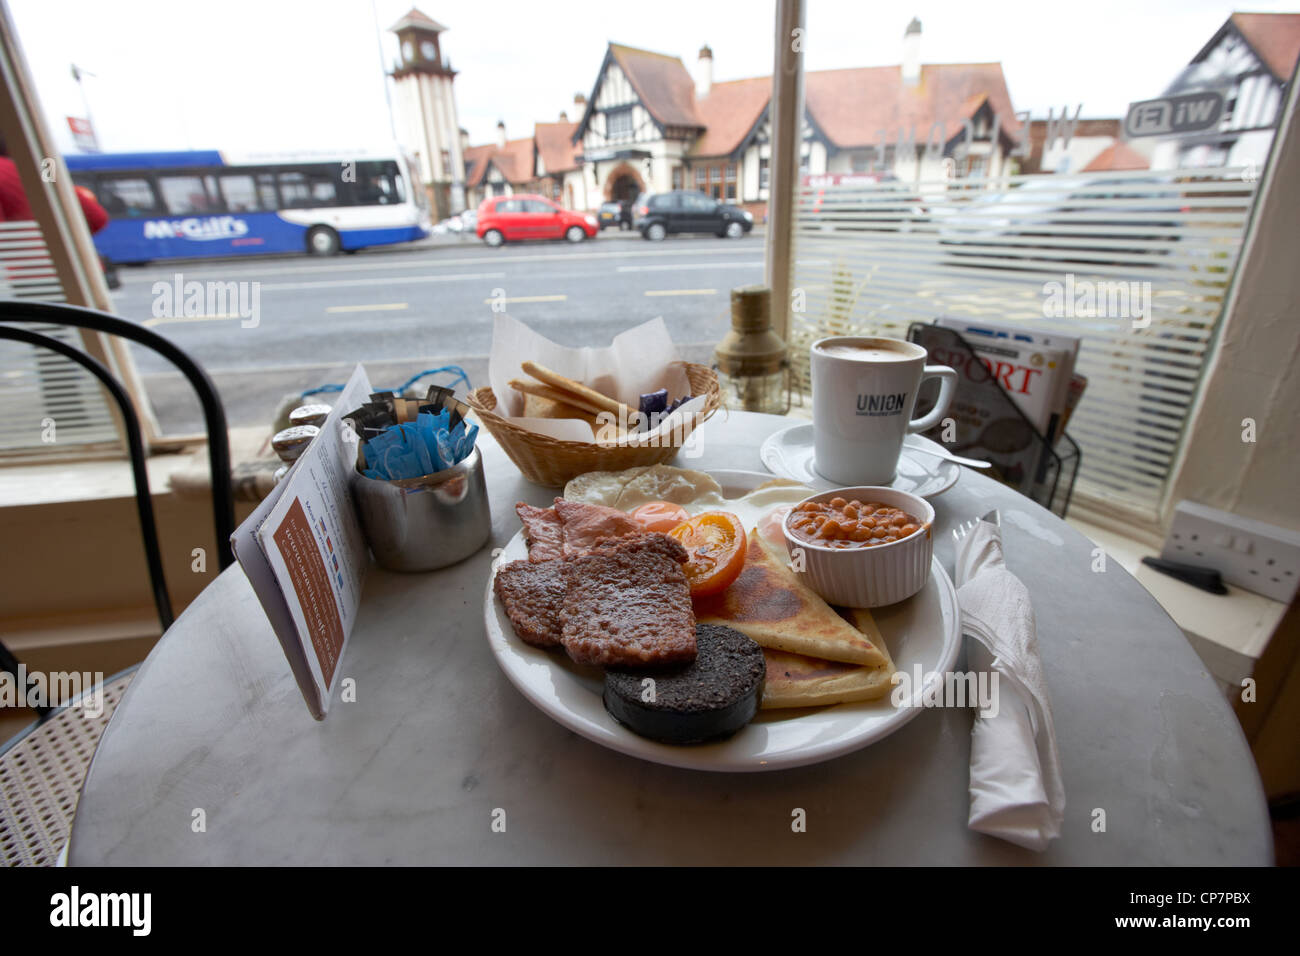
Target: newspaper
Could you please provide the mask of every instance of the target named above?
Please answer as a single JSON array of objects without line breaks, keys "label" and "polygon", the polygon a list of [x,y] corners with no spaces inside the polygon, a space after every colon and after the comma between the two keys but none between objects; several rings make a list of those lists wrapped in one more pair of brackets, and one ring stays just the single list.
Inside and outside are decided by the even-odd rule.
[{"label": "newspaper", "polygon": [[313,718],[324,719],[341,677],[340,665],[359,605],[363,577],[368,564],[368,549],[351,499],[350,478],[357,459],[357,438],[341,417],[367,401],[372,389],[364,369],[358,364],[319,433],[271,493],[231,536],[233,549],[269,619]]},{"label": "newspaper", "polygon": [[[1054,444],[1063,430],[1063,422],[1067,407],[1071,408],[1071,385],[1080,341],[1078,337],[1040,331],[1026,326],[1001,324],[940,316],[936,324],[958,332],[982,360],[987,369],[1049,444]],[[987,372],[967,369],[962,372],[973,380],[983,380]]]}]

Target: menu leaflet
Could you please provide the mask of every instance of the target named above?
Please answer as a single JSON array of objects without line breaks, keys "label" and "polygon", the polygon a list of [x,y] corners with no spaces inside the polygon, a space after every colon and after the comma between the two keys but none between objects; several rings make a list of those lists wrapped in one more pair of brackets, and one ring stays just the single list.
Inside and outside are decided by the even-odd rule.
[{"label": "menu leaflet", "polygon": [[231,536],[233,549],[269,619],[313,718],[323,719],[341,676],[339,666],[359,607],[362,579],[368,563],[368,550],[351,500],[350,479],[357,457],[357,438],[341,416],[366,402],[372,390],[364,369],[358,365],[318,434],[272,492]]}]

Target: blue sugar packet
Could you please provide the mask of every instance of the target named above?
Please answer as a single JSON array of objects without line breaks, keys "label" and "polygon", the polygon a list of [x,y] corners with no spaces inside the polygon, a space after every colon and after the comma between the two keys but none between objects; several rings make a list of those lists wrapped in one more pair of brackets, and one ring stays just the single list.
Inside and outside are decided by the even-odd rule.
[{"label": "blue sugar packet", "polygon": [[366,442],[362,448],[365,476],[381,480],[396,480],[420,477],[442,471],[465,459],[473,451],[478,430],[476,425],[468,427],[462,419],[452,428],[450,414],[445,409],[437,413],[421,412],[416,421],[393,426]]}]

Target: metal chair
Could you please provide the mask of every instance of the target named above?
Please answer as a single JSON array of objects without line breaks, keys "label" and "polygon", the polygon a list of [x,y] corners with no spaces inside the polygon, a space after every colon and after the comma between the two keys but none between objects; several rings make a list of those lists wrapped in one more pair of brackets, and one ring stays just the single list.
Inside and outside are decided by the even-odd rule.
[{"label": "metal chair", "polygon": [[[135,668],[111,677],[102,685],[104,709],[97,718],[88,718],[82,699],[100,688],[86,690],[76,701],[37,708],[38,720],[0,748],[0,861],[10,865],[53,865],[70,832],[75,800],[99,738]],[[221,570],[234,563],[229,538],[235,526],[227,426],[224,410],[211,379],[188,355],[157,333],[128,320],[87,308],[27,301],[0,301],[0,321],[71,326],[116,335],[149,347],[171,361],[192,384],[202,405],[207,431],[215,529]],[[0,323],[0,338],[51,350],[84,367],[99,380],[117,404],[124,422],[134,481],[136,502],[155,605],[163,632],[174,622],[164,575],[139,422],[126,390],[100,362],[64,342],[19,326]],[[17,658],[0,642],[0,670],[19,678]]]}]

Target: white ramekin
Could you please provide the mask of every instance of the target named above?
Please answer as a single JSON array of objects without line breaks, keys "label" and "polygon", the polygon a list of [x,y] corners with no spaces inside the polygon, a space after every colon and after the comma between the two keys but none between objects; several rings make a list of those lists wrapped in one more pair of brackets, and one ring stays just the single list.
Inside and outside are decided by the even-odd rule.
[{"label": "white ramekin", "polygon": [[834,549],[802,540],[791,533],[789,524],[794,508],[784,519],[782,527],[793,568],[802,569],[801,580],[830,604],[848,607],[869,608],[893,604],[909,598],[923,588],[930,572],[933,550],[932,530],[935,514],[933,507],[923,498],[887,487],[860,486],[835,489],[809,496],[805,502],[823,502],[838,497],[851,501],[872,502],[898,508],[920,520],[921,530],[906,538],[884,544],[867,547]]}]

